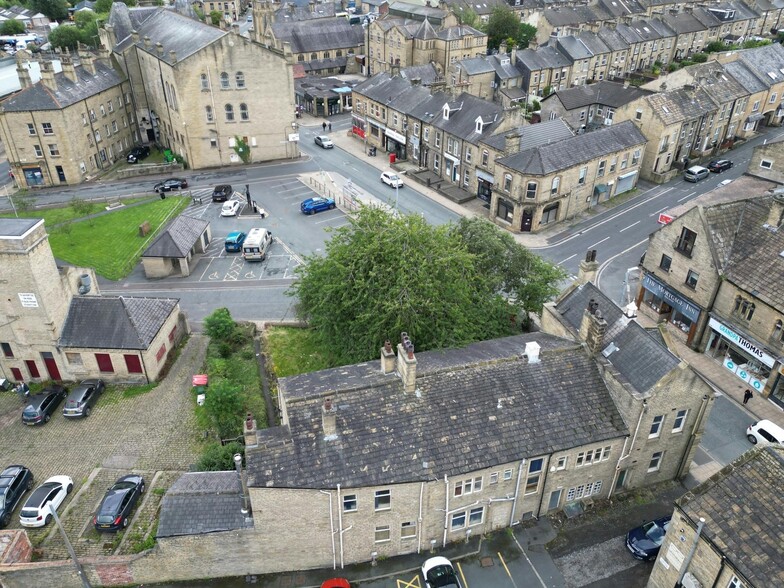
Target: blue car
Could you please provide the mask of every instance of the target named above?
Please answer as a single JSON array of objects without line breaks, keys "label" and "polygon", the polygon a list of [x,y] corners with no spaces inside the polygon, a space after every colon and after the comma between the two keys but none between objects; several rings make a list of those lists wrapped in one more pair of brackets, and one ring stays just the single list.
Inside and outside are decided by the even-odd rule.
[{"label": "blue car", "polygon": [[670,523],[671,517],[667,516],[646,523],[628,532],[626,538],[626,544],[627,548],[635,558],[643,560],[651,560],[656,558],[658,554]]},{"label": "blue car", "polygon": [[300,206],[301,212],[305,214],[313,214],[321,211],[335,209],[335,202],[331,199],[323,197],[313,197],[303,201]]},{"label": "blue car", "polygon": [[242,250],[242,246],[246,238],[246,233],[239,231],[234,231],[227,236],[225,240],[225,248],[226,252],[239,252]]}]

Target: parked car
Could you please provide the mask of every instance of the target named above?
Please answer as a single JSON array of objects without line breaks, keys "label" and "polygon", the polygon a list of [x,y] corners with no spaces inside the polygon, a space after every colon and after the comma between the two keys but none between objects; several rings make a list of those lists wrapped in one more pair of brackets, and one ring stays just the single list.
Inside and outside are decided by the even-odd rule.
[{"label": "parked car", "polygon": [[452,564],[448,559],[439,556],[427,559],[422,566],[422,574],[424,578],[426,588],[462,588],[460,584]]},{"label": "parked car", "polygon": [[141,160],[144,159],[150,155],[150,150],[149,146],[144,145],[142,146],[137,146],[131,149],[127,156],[127,163],[136,163]]},{"label": "parked car", "polygon": [[212,195],[212,202],[224,202],[228,200],[233,193],[232,185],[219,185],[214,188]]},{"label": "parked car", "polygon": [[635,558],[643,560],[650,560],[655,559],[658,554],[670,523],[671,517],[667,516],[646,523],[629,531],[626,537],[626,544],[627,548]]},{"label": "parked car", "polygon": [[30,396],[24,409],[22,415],[22,420],[24,424],[31,425],[36,425],[49,422],[51,416],[60,404],[68,395],[68,389],[60,385],[51,385],[35,395]]},{"label": "parked car", "polygon": [[158,192],[164,192],[179,189],[187,188],[188,184],[187,179],[183,178],[170,178],[154,185],[153,191]]},{"label": "parked car", "polygon": [[350,588],[350,584],[348,580],[343,578],[333,578],[325,581],[321,584],[321,588]]},{"label": "parked car", "polygon": [[47,479],[44,483],[34,490],[25,503],[20,513],[20,525],[27,527],[42,527],[49,523],[52,517],[49,509],[49,505],[56,511],[73,488],[73,480],[67,476],[58,475]]},{"label": "parked car", "polygon": [[89,417],[99,397],[105,391],[105,383],[99,379],[91,379],[83,381],[71,391],[66,400],[63,410],[63,416],[70,418]]},{"label": "parked car", "polygon": [[302,213],[310,215],[321,211],[335,209],[335,203],[333,199],[318,196],[306,199],[300,205],[300,209]]},{"label": "parked car", "polygon": [[235,231],[230,233],[226,238],[224,244],[226,252],[239,252],[242,250],[242,246],[246,238],[246,233],[239,231]]},{"label": "parked car", "polygon": [[25,492],[32,489],[34,485],[34,481],[33,476],[29,469],[20,465],[11,465],[4,469],[0,474],[0,528],[6,527],[10,523],[13,511],[21,500]]},{"label": "parked car", "polygon": [[724,159],[720,160],[716,160],[710,161],[707,167],[710,172],[716,173],[720,173],[733,167],[733,162],[729,160]]},{"label": "parked car", "polygon": [[763,445],[771,444],[775,443],[784,444],[784,429],[769,420],[764,419],[753,423],[747,428],[747,437],[750,442],[755,445],[759,443]]},{"label": "parked car", "polygon": [[224,203],[221,210],[220,216],[225,217],[232,216],[236,216],[241,206],[241,202],[237,200],[231,200]]},{"label": "parked car", "polygon": [[316,136],[314,140],[315,144],[325,149],[330,149],[334,147],[334,145],[332,141],[329,137],[325,136]]},{"label": "parked car", "polygon": [[141,475],[132,474],[121,477],[107,491],[93,519],[95,529],[99,531],[116,531],[127,527],[131,512],[145,489],[145,481]]},{"label": "parked car", "polygon": [[392,172],[386,171],[380,175],[381,181],[391,187],[395,188],[399,188],[403,187],[403,182],[401,178],[396,174]]},{"label": "parked car", "polygon": [[691,182],[695,183],[704,178],[708,176],[710,172],[707,168],[700,166],[694,166],[684,171],[683,176],[685,181]]}]

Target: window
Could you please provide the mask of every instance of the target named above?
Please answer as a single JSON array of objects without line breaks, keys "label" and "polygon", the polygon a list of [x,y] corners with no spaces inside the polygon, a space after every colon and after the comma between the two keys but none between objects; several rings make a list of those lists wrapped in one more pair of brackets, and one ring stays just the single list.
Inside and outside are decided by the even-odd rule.
[{"label": "window", "polygon": [[205,112],[206,122],[210,123],[214,122],[214,118],[212,106],[206,106],[205,108]]},{"label": "window", "polygon": [[557,463],[556,470],[563,470],[566,468],[567,462],[567,456],[563,456],[559,458],[558,457]]},{"label": "window", "polygon": [[642,116],[643,114],[642,110],[637,109],[635,113],[635,120],[640,121],[642,120]]},{"label": "window", "polygon": [[91,108],[89,112],[90,116],[90,120],[94,122],[96,120],[96,116],[94,110],[92,109]]},{"label": "window", "polygon": [[606,160],[602,160],[599,164],[597,172],[597,177],[603,177],[605,174],[606,164]]},{"label": "window", "polygon": [[114,372],[113,366],[110,354],[96,353],[95,358],[100,372],[110,373]]},{"label": "window", "polygon": [[537,188],[538,186],[536,182],[528,182],[526,190],[526,198],[531,199],[535,199],[537,194]]},{"label": "window", "polygon": [[375,527],[375,542],[378,543],[383,542],[390,541],[390,525],[383,525]]},{"label": "window", "polygon": [[509,174],[505,174],[504,177],[504,191],[508,193],[509,192],[511,191],[512,183],[512,176]]},{"label": "window", "polygon": [[82,113],[83,125],[84,126],[86,126],[88,123],[87,119],[87,115],[86,113]]},{"label": "window", "polygon": [[466,525],[466,511],[461,512],[452,514],[450,526],[451,530],[456,530],[464,528]]},{"label": "window", "polygon": [[57,144],[49,144],[48,147],[49,152],[51,156],[59,156],[60,154]]},{"label": "window", "polygon": [[438,148],[441,146],[441,133],[437,132],[436,131],[435,138],[435,147]]},{"label": "window", "polygon": [[107,105],[108,110],[110,113],[114,112],[113,102],[109,101],[108,100]]},{"label": "window", "polygon": [[29,135],[36,135],[36,131],[35,126],[33,123],[27,123],[28,131]]},{"label": "window", "polygon": [[472,508],[469,512],[468,525],[472,526],[480,524],[483,522],[484,508],[483,506],[481,507]]},{"label": "window", "polygon": [[402,522],[401,525],[401,539],[415,538],[417,530],[417,526],[416,522]]},{"label": "window", "polygon": [[510,480],[513,474],[513,470],[514,469],[510,468],[503,471],[503,480]]},{"label": "window", "polygon": [[754,112],[758,111],[760,106],[760,101],[758,100],[754,102],[752,109]]},{"label": "window", "polygon": [[556,177],[552,179],[551,188],[551,195],[557,194],[559,190],[560,182],[560,177]]},{"label": "window", "polygon": [[489,483],[490,485],[497,484],[498,482],[499,473],[498,472],[494,472],[490,474],[490,478]]},{"label": "window", "polygon": [[611,173],[615,172],[617,165],[617,157],[613,157],[611,161],[610,166],[609,173]]},{"label": "window", "polygon": [[669,272],[670,270],[672,260],[671,257],[670,257],[665,254],[663,254],[660,261],[659,267],[663,270]]},{"label": "window", "polygon": [[744,583],[737,578],[737,577],[733,575],[727,586],[727,588],[746,588]]},{"label": "window", "polygon": [[40,146],[40,145],[35,144],[37,145],[33,145],[36,157],[43,157],[43,152]]},{"label": "window", "polygon": [[543,457],[530,461],[528,476],[525,489],[525,494],[531,494],[537,492],[543,465]]},{"label": "window", "polygon": [[94,133],[96,142],[100,142],[101,140],[101,138],[100,131],[96,129]]},{"label": "window", "polygon": [[223,71],[220,75],[220,81],[221,89],[229,89],[229,77],[228,73],[224,72]]},{"label": "window", "polygon": [[777,93],[774,92],[770,97],[769,103],[773,104],[776,101],[777,97]]},{"label": "window", "polygon": [[354,493],[349,495],[343,495],[343,513],[352,512],[357,512],[357,497]]},{"label": "window", "polygon": [[116,121],[112,121],[111,125],[112,127],[112,131],[115,133],[119,132],[118,131],[118,126]]},{"label": "window", "polygon": [[204,90],[209,90],[209,80],[207,74],[202,73],[200,76],[201,85],[201,89]]},{"label": "window", "polygon": [[586,111],[585,110],[581,110],[579,114],[579,120],[581,121],[585,120],[586,115]]},{"label": "window", "polygon": [[105,107],[101,104],[99,107],[101,115],[104,116],[106,116],[106,112]]},{"label": "window", "polygon": [[771,169],[773,164],[773,162],[772,161],[764,159],[760,161],[760,167],[764,169]]},{"label": "window", "polygon": [[249,119],[249,114],[247,104],[241,102],[240,107],[240,120],[244,121],[248,121]]},{"label": "window", "polygon": [[235,75],[235,79],[236,87],[240,89],[245,88],[245,84],[244,73],[242,72],[237,72]]},{"label": "window", "polygon": [[784,343],[784,322],[781,320],[777,320],[774,326],[773,334],[771,338],[779,343]]},{"label": "window", "polygon": [[688,272],[685,283],[686,286],[692,289],[696,289],[697,282],[699,277],[699,274],[690,269]]},{"label": "window", "polygon": [[674,248],[681,253],[690,257],[692,253],[696,240],[696,233],[685,227],[683,227],[679,238]]},{"label": "window", "polygon": [[465,152],[465,158],[466,162],[471,162],[472,160],[472,151],[470,147],[466,147]]},{"label": "window", "polygon": [[[609,459],[611,450],[611,446],[606,446],[602,451],[601,461],[604,461]],[[597,449],[597,456],[599,452]]]},{"label": "window", "polygon": [[4,357],[11,358],[15,357],[14,356],[12,349],[9,343],[3,342],[4,343],[0,343]]},{"label": "window", "polygon": [[663,424],[664,416],[662,415],[656,415],[653,419],[649,434],[649,438],[656,438],[660,436],[662,424]]},{"label": "window", "polygon": [[748,321],[751,320],[755,310],[755,305],[749,301],[737,295],[735,302],[733,313]]},{"label": "window", "polygon": [[623,155],[621,163],[621,169],[626,169],[628,164],[628,160],[629,156],[628,153]]},{"label": "window", "polygon": [[387,489],[388,490],[380,490],[375,492],[375,499],[374,506],[376,511],[381,510],[387,510],[391,508],[391,491]]},{"label": "window", "polygon": [[486,167],[488,165],[489,157],[489,153],[487,150],[483,150],[482,155],[481,165]]},{"label": "window", "polygon": [[230,104],[226,104],[225,107],[225,113],[226,121],[229,122],[233,122],[234,120],[234,113],[233,106]]},{"label": "window", "polygon": [[217,138],[210,138],[210,147],[213,148],[217,148]]},{"label": "window", "polygon": [[165,344],[161,344],[161,345],[156,354],[156,360],[159,364],[162,361],[166,353],[166,349]]},{"label": "window", "polygon": [[682,431],[684,429],[686,418],[689,411],[685,409],[683,410],[679,410],[676,414],[673,426],[672,432],[674,433]]},{"label": "window", "polygon": [[424,129],[424,133],[423,138],[425,142],[429,142],[429,131],[430,131],[429,127]]},{"label": "window", "polygon": [[581,185],[585,184],[586,180],[587,172],[587,167],[584,167],[579,170],[578,185]]},{"label": "window", "polygon": [[650,472],[658,471],[660,468],[663,452],[655,452],[652,456],[647,471]]},{"label": "window", "polygon": [[632,165],[634,166],[638,164],[641,156],[641,151],[642,150],[638,149],[633,152],[632,159]]}]

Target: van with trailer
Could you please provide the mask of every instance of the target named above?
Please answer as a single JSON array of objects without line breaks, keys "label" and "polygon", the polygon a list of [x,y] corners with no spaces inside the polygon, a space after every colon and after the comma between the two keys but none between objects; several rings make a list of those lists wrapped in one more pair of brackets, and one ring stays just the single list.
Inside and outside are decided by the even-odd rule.
[{"label": "van with trailer", "polygon": [[264,228],[252,228],[248,234],[242,246],[242,252],[243,258],[247,261],[263,261],[266,257],[267,252],[272,242],[272,236],[271,232]]}]

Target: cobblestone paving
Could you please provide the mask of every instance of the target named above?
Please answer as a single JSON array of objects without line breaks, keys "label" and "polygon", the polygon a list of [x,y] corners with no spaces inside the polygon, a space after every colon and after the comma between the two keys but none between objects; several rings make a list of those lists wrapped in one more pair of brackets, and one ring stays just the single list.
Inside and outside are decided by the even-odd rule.
[{"label": "cobblestone paving", "polygon": [[[49,423],[39,427],[27,427],[21,423],[22,405],[14,392],[0,393],[0,467],[19,463],[30,468],[37,484],[54,475],[69,475],[74,481],[75,489],[59,509],[60,516],[77,553],[83,555],[111,554],[119,544],[122,537],[109,534],[99,537],[91,528],[92,514],[106,490],[118,477],[131,471],[143,473],[149,486],[157,472],[165,469],[155,487],[167,487],[198,458],[198,442],[192,400],[190,395],[192,374],[199,372],[206,354],[207,338],[194,334],[184,347],[165,381],[149,392],[125,399],[119,390],[109,387],[89,418],[69,421],[56,411]],[[65,546],[52,525],[42,529],[27,530],[34,545],[42,547],[44,560],[65,558]],[[150,494],[153,515],[157,512],[161,497]],[[18,508],[9,527],[19,529]],[[147,512],[143,501],[137,509]],[[92,474],[95,478],[82,490]],[[148,520],[144,526],[148,529],[152,523]]]}]

